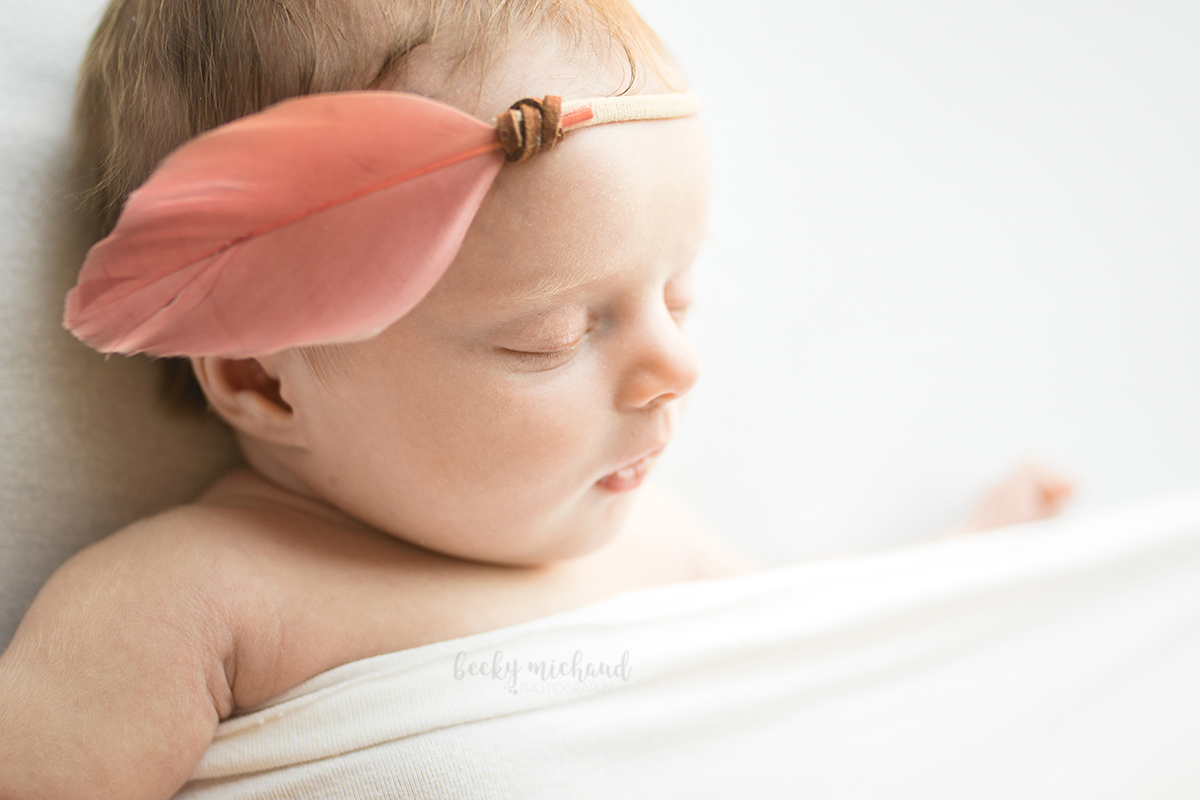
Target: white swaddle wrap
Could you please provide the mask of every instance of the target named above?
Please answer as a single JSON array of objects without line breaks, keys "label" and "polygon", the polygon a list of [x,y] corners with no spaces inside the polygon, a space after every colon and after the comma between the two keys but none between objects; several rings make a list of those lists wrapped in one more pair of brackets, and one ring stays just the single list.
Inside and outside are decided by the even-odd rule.
[{"label": "white swaddle wrap", "polygon": [[225,721],[180,798],[804,797],[809,798],[1200,798],[1200,495],[1099,517],[1043,523],[870,555],[802,564],[743,577],[639,590],[567,613],[483,634],[351,663],[319,676],[259,709]]}]

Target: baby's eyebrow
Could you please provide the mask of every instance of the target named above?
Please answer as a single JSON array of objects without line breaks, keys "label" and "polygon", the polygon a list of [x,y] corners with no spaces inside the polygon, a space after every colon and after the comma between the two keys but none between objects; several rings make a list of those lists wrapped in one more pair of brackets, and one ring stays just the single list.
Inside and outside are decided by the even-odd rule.
[{"label": "baby's eyebrow", "polygon": [[553,271],[540,277],[534,282],[517,286],[502,292],[499,302],[506,305],[518,305],[544,303],[556,297],[618,273],[619,271],[599,265],[593,264],[576,269]]},{"label": "baby's eyebrow", "polygon": [[[533,284],[516,287],[501,293],[499,300],[501,304],[512,305],[544,303],[558,296],[604,278],[619,274],[621,270],[594,264],[576,270],[552,272],[542,276]],[[706,231],[695,247],[688,260],[689,266],[698,254],[710,242],[710,234]]]}]

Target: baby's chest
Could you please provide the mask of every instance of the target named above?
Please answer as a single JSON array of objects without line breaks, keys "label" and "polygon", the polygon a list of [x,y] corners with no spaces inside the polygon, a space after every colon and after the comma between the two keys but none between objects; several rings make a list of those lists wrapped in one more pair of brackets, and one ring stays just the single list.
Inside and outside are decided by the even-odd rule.
[{"label": "baby's chest", "polygon": [[251,633],[239,646],[241,663],[234,692],[238,707],[255,706],[329,669],[362,659],[493,630],[580,607],[627,590],[688,579],[675,559],[658,552],[644,557],[664,566],[629,568],[643,557],[622,551],[538,569],[498,567],[385,548],[369,553],[350,546],[342,553],[326,551],[303,558],[294,554],[265,570],[270,574],[261,591],[271,595],[246,612],[259,617],[243,627]]}]

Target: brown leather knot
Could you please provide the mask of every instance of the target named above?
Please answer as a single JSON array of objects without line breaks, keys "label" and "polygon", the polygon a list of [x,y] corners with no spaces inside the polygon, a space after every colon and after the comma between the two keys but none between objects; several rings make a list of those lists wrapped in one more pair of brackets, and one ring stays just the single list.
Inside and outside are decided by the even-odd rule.
[{"label": "brown leather knot", "polygon": [[551,149],[563,136],[562,123],[562,101],[560,96],[546,96],[542,101],[532,98],[525,98],[516,102],[504,113],[497,118],[497,130],[508,162],[519,163],[530,159],[539,153]]}]

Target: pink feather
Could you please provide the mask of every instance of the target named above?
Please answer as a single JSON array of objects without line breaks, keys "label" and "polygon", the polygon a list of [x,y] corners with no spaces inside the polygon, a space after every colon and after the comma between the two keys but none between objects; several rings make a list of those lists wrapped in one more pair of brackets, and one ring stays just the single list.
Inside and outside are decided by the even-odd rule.
[{"label": "pink feather", "polygon": [[75,287],[67,296],[64,325],[83,341],[101,352],[247,357],[299,345],[359,340],[375,335],[413,308],[441,277],[457,253],[473,217],[505,160],[494,128],[454,108],[414,95],[383,91],[315,95],[290,100],[211,131],[176,150],[130,198],[113,232],[89,251]]}]

